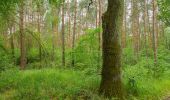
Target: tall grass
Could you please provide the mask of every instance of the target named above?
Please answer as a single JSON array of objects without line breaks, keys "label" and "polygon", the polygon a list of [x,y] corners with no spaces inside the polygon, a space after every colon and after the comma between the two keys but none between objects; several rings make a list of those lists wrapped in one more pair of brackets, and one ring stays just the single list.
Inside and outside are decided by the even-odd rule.
[{"label": "tall grass", "polygon": [[[100,76],[98,75],[93,74],[89,75],[88,74],[84,74],[80,71],[76,71],[69,69],[42,69],[40,70],[28,70],[24,71],[14,70],[9,70],[1,73],[0,76],[0,100],[106,100],[101,97],[97,95],[100,81]],[[170,80],[169,73],[164,73],[166,74],[162,77],[158,79],[154,78],[148,78],[145,76],[141,76],[136,79],[135,78],[136,83],[136,87],[132,89],[129,87],[128,83],[128,79],[124,77],[124,82],[127,93],[127,100],[159,100],[167,96],[170,91]],[[137,94],[136,95],[129,93],[127,92],[130,90],[136,89]],[[127,74],[126,71],[125,74]]]},{"label": "tall grass", "polygon": [[74,98],[90,98],[92,94],[96,93],[99,81],[99,77],[97,76],[89,76],[82,74],[79,72],[71,70],[65,70],[59,69],[61,70],[51,69],[45,69],[41,70],[32,70],[22,71],[22,72],[17,70],[15,71],[8,71],[1,74],[0,79],[0,90],[2,94],[4,91],[8,91],[15,90],[15,92],[13,95],[12,99],[17,100],[44,100],[55,99]]}]

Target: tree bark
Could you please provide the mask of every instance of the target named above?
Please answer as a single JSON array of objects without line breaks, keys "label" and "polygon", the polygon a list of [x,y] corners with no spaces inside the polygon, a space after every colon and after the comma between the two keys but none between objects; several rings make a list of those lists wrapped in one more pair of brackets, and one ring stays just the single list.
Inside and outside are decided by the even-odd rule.
[{"label": "tree bark", "polygon": [[38,6],[37,11],[38,9],[37,14],[38,17],[37,22],[37,27],[38,31],[39,45],[39,52],[40,66],[41,66],[42,57],[42,53],[41,42],[41,28],[40,23],[41,25],[40,21],[41,23],[41,16],[40,12],[41,14],[40,9],[40,5],[36,5]]},{"label": "tree bark", "polygon": [[20,51],[21,55],[20,56],[20,68],[23,69],[25,68],[27,60],[26,55],[26,50],[25,41],[24,26],[24,1],[21,1],[20,8],[20,13],[19,11],[20,20],[19,18],[20,24],[19,23],[20,35]]},{"label": "tree bark", "polygon": [[118,98],[121,100],[123,99],[123,93],[121,77],[121,49],[119,36],[121,32],[122,21],[123,13],[123,7],[124,5],[123,0],[108,0],[108,6],[107,10],[104,14],[102,18],[103,20],[102,29],[103,27],[103,63],[102,74],[102,78],[100,86],[100,94],[102,94],[107,97],[111,97],[113,96]]},{"label": "tree bark", "polygon": [[148,54],[147,41],[147,36],[148,32],[147,23],[148,25],[147,20],[147,4],[146,6],[147,2],[148,1],[144,0],[144,43],[145,47],[146,51],[145,49],[146,55],[147,60],[148,58]]},{"label": "tree bark", "polygon": [[158,63],[157,62],[157,50],[156,46],[157,48],[156,44],[157,45],[156,41],[157,43],[156,36],[157,38],[156,34],[157,36],[156,29],[156,1],[154,0],[152,1],[153,7],[153,24],[152,22],[153,26],[153,30],[152,37],[153,35],[152,39],[153,37],[153,43],[154,57],[154,64]]},{"label": "tree bark", "polygon": [[64,8],[64,4],[65,4],[64,0],[63,0],[62,11],[62,65],[65,66],[65,28],[64,21],[65,23],[64,15],[65,13]]},{"label": "tree bark", "polygon": [[139,58],[138,57],[139,47],[139,38],[140,40],[139,33],[139,18],[138,14],[139,16],[138,10],[137,6],[138,8],[138,1],[136,0],[132,0],[132,10],[133,8],[132,13],[132,21],[133,19],[132,23],[132,27],[133,39],[134,53],[135,57]]},{"label": "tree bark", "polygon": [[73,30],[73,34],[72,47],[72,65],[74,68],[75,62],[74,53],[75,43],[76,29],[76,25],[77,11],[77,0],[74,0],[74,4],[75,2],[74,7],[74,23]]},{"label": "tree bark", "polygon": [[124,12],[122,20],[123,18],[122,22],[123,20],[123,25],[121,35],[121,42],[122,48],[125,48],[126,46],[126,3],[124,6]]},{"label": "tree bark", "polygon": [[[99,32],[98,35],[98,41],[99,45],[98,50],[98,71],[99,69],[101,65],[100,66],[101,53],[101,34],[103,33]],[[98,26],[100,29],[102,26],[102,11],[101,0],[98,0],[99,5],[99,9],[98,16],[99,17]]]},{"label": "tree bark", "polygon": [[15,51],[14,41],[14,37],[12,33],[14,32],[12,26],[10,26],[10,39],[11,49],[11,53],[14,65],[15,63],[15,52],[14,49]]}]

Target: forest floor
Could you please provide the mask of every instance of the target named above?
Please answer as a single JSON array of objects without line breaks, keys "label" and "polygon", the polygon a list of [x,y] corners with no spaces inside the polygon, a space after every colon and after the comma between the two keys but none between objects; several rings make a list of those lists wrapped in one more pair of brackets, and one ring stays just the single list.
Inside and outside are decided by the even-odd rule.
[{"label": "forest floor", "polygon": [[168,95],[163,99],[166,100],[170,100],[170,93],[168,93]]},{"label": "forest floor", "polygon": [[170,95],[169,97],[164,100],[170,100]]},{"label": "forest floor", "polygon": [[[7,71],[0,74],[0,100],[59,100],[57,99],[64,100],[104,100],[103,98],[97,95],[100,81],[100,76],[98,75],[88,75],[80,71],[61,69],[42,69],[40,70],[25,70],[27,71],[11,70]],[[157,81],[158,80],[152,80],[147,83],[147,81],[138,87],[139,95],[133,99],[131,100],[170,100],[169,95],[170,97],[170,93],[168,94],[167,94],[170,89],[170,79],[164,80],[165,79]]]}]

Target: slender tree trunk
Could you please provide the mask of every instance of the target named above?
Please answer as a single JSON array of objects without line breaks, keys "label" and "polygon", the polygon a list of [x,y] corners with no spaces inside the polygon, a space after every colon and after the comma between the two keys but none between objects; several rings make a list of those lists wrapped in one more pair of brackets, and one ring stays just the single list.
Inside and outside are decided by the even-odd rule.
[{"label": "slender tree trunk", "polygon": [[153,31],[152,36],[153,34],[153,43],[154,57],[154,62],[156,65],[157,61],[157,51],[156,44],[157,46],[156,41],[157,41],[156,38],[157,37],[156,34],[157,36],[156,29],[156,1],[154,0],[152,1],[153,5]]},{"label": "slender tree trunk", "polygon": [[[54,16],[55,17],[54,20],[52,21],[52,55],[51,56],[52,61],[55,61],[56,60],[56,57],[55,57],[55,49],[56,49],[56,45],[57,45],[57,34],[58,34],[58,17],[57,17],[59,15],[58,12],[60,12],[55,7],[52,7],[52,16]],[[57,13],[56,12],[57,12]],[[56,15],[57,15],[57,16]]]},{"label": "slender tree trunk", "polygon": [[77,11],[77,0],[74,0],[75,3],[74,6],[75,4],[74,8],[75,6],[74,11],[74,22],[73,31],[73,35],[72,48],[72,66],[74,67],[75,62],[74,53],[75,43],[76,29],[76,25]]},{"label": "slender tree trunk", "polygon": [[14,42],[14,37],[12,33],[13,33],[13,30],[11,25],[10,30],[10,39],[11,49],[11,53],[14,65],[15,63],[15,52],[14,49],[15,51]]},{"label": "slender tree trunk", "polygon": [[98,5],[97,0],[95,0],[96,13],[96,29],[98,26]]},{"label": "slender tree trunk", "polygon": [[[42,54],[41,41],[41,27],[40,24],[41,20],[40,16],[41,18],[40,13],[41,13],[40,10],[40,6],[38,4],[38,8],[36,9],[38,9],[37,13],[38,17],[37,22],[38,26],[37,26],[39,38],[39,55],[40,63],[41,63],[42,59]],[[41,65],[41,64],[40,64],[40,65]]]},{"label": "slender tree trunk", "polygon": [[[98,35],[98,41],[99,45],[98,50],[98,71],[100,67],[101,66],[100,62],[101,56],[101,34],[103,33],[99,32]],[[102,26],[102,11],[101,0],[98,0],[99,6],[99,13],[98,11],[99,22],[98,20],[99,23],[98,24],[100,29]]]},{"label": "slender tree trunk", "polygon": [[103,25],[102,23],[103,31],[103,63],[102,74],[102,78],[100,86],[100,94],[102,94],[107,97],[109,97],[113,96],[118,98],[121,100],[123,99],[123,93],[121,77],[121,46],[119,40],[120,39],[119,36],[121,34],[121,30],[123,13],[123,9],[124,5],[123,0],[108,0],[108,6],[107,10],[103,16]]},{"label": "slender tree trunk", "polygon": [[[140,32],[141,34],[140,21],[139,15],[140,17],[140,12],[139,8],[138,8],[137,15],[137,28],[136,26],[137,30],[137,39],[136,37],[137,41],[136,39],[137,43],[137,59],[139,59],[139,54],[140,48],[141,44],[140,46],[141,42],[141,37],[140,39],[141,35]],[[139,7],[138,1],[137,3],[137,8],[138,6]]]},{"label": "slender tree trunk", "polygon": [[125,3],[124,10],[123,19],[122,17],[123,21],[122,19],[123,23],[122,31],[121,34],[122,32],[121,37],[121,42],[122,48],[125,48],[126,46],[126,24],[125,26],[126,22],[126,5]]},{"label": "slender tree trunk", "polygon": [[[150,19],[149,8],[148,6],[147,9],[147,14],[148,28],[148,40],[150,48],[154,47],[152,45],[152,38],[153,40],[152,36],[152,32]],[[149,2],[145,2],[148,4],[149,4]],[[148,1],[149,0],[147,0],[147,1]]]},{"label": "slender tree trunk", "polygon": [[19,29],[20,27],[20,51],[21,53],[20,58],[20,68],[23,69],[25,68],[27,60],[26,55],[26,50],[25,41],[24,26],[24,1],[21,1],[20,8],[20,12],[19,13],[20,17],[19,21],[20,19]]},{"label": "slender tree trunk", "polygon": [[132,0],[132,6],[133,4],[132,10],[133,8],[132,16],[133,20],[132,18],[133,21],[132,24],[133,22],[132,27],[133,39],[134,53],[137,58],[138,58],[139,46],[139,26],[138,28],[139,24],[138,10],[137,6],[138,8],[138,1],[136,0]]},{"label": "slender tree trunk", "polygon": [[71,39],[72,41],[71,36],[71,21],[70,8],[70,0],[68,0],[68,35],[69,33],[68,37],[69,39],[68,40],[68,44],[70,48],[71,46]]},{"label": "slender tree trunk", "polygon": [[144,0],[144,43],[146,51],[146,57],[148,60],[148,54],[147,41],[148,30],[147,25],[147,4],[146,6],[147,2],[148,1]]},{"label": "slender tree trunk", "polygon": [[64,13],[65,15],[64,6],[65,5],[64,0],[63,0],[62,11],[62,65],[65,66],[65,25],[64,24],[65,22]]}]

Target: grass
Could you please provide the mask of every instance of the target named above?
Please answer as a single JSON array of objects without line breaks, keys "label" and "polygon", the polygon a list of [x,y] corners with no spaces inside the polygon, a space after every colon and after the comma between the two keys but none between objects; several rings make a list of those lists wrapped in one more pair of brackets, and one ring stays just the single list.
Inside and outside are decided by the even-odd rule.
[{"label": "grass", "polygon": [[[79,72],[71,70],[65,70],[57,69],[59,70],[53,69],[45,69],[41,70],[32,70],[22,71],[22,72],[17,70],[15,71],[8,71],[4,73],[1,74],[0,79],[0,89],[1,93],[8,96],[9,93],[5,92],[8,91],[16,91],[11,93],[13,93],[11,99],[16,100],[42,100],[61,99],[61,100],[66,98],[70,99],[71,98],[84,98],[93,97],[89,95],[96,93],[99,81],[99,77],[95,76],[89,76],[82,74]],[[0,97],[3,98],[2,95]]]},{"label": "grass", "polygon": [[[80,71],[69,70],[65,69],[42,69],[40,70],[28,70],[24,71],[14,70],[9,70],[0,74],[0,100],[103,100],[103,98],[98,96],[97,93],[100,81],[100,76],[98,75],[90,75],[84,74]],[[137,87],[136,85],[137,95],[133,96],[128,95],[128,100],[161,100],[161,98],[166,98],[166,97],[170,91],[170,78],[168,73],[167,72],[164,76],[159,79],[151,78],[140,78],[136,81]],[[125,88],[130,89],[127,84],[129,83],[126,80],[125,84]]]}]

